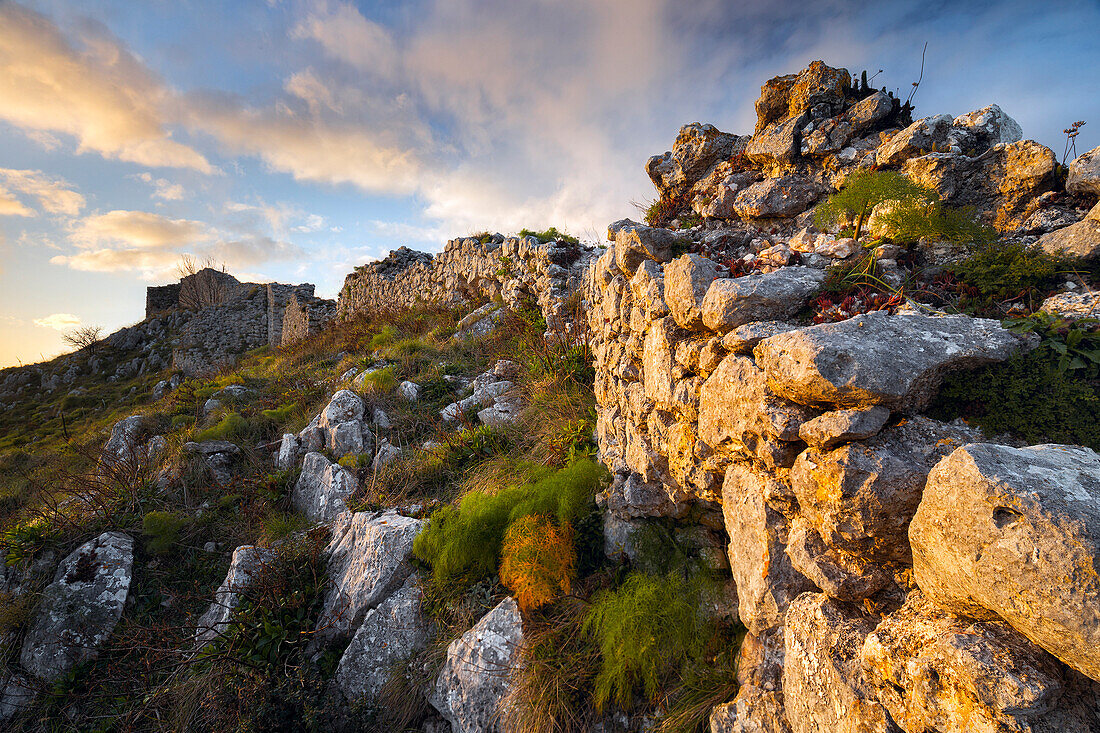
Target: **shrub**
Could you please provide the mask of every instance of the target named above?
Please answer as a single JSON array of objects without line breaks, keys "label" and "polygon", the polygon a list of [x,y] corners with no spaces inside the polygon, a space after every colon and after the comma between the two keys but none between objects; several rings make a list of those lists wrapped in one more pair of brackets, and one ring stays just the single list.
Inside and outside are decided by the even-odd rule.
[{"label": "shrub", "polygon": [[1013,297],[1042,295],[1058,283],[1058,275],[1069,270],[1069,263],[1062,259],[1048,254],[1036,247],[1028,247],[1021,242],[984,243],[975,247],[967,257],[949,267],[952,274],[963,283],[977,289],[979,297],[986,299],[1001,299]]},{"label": "shrub", "polygon": [[869,216],[876,205],[889,200],[906,201],[923,204],[934,202],[939,198],[934,192],[917,185],[901,174],[893,171],[876,171],[861,169],[852,173],[839,191],[831,196],[825,203],[818,206],[815,212],[815,224],[821,228],[829,228],[843,221],[855,220],[854,238],[858,240]]},{"label": "shrub", "polygon": [[52,535],[49,525],[46,520],[39,518],[18,523],[5,529],[0,536],[0,549],[4,551],[5,563],[9,566],[16,565],[30,559],[48,543]]},{"label": "shrub", "polygon": [[386,393],[391,392],[397,385],[397,380],[391,367],[386,367],[367,373],[363,378],[360,389],[365,392]]},{"label": "shrub", "polygon": [[570,525],[557,526],[544,516],[528,515],[510,524],[504,537],[500,570],[501,582],[511,590],[520,608],[526,611],[542,606],[556,598],[559,593],[568,594],[575,574],[576,554]]},{"label": "shrub", "polygon": [[171,424],[173,430],[189,427],[195,423],[195,418],[193,415],[185,414],[177,414],[172,417]]},{"label": "shrub", "polygon": [[960,372],[947,377],[930,412],[936,418],[946,420],[961,416],[976,424],[990,435],[1006,432],[1019,436],[1030,443],[1049,442],[1077,444],[1100,450],[1100,390],[1095,383],[1077,378],[1059,368],[1056,361],[1041,348],[1025,354],[1015,356],[1005,363],[988,366],[973,372]]},{"label": "shrub", "polygon": [[391,326],[386,324],[381,331],[373,336],[370,341],[370,348],[376,350],[384,347],[390,344],[396,336],[396,330]]},{"label": "shrub", "polygon": [[162,555],[171,550],[178,540],[181,530],[191,522],[191,518],[178,512],[162,511],[150,511],[144,515],[142,522],[142,533],[146,540],[146,548],[154,554]]},{"label": "shrub", "polygon": [[622,708],[632,703],[636,690],[640,687],[648,700],[656,699],[663,678],[689,658],[699,655],[705,642],[703,623],[697,611],[698,590],[677,574],[664,577],[632,573],[619,588],[597,594],[584,622],[584,631],[597,639],[601,654],[600,670],[594,683],[593,702],[601,710],[610,699]]},{"label": "shrub", "polygon": [[196,437],[196,441],[225,441],[236,442],[247,436],[251,432],[252,427],[248,420],[238,413],[234,412],[225,415],[220,422],[213,426],[200,432]]},{"label": "shrub", "polygon": [[261,410],[261,415],[266,419],[277,425],[283,425],[288,421],[291,415],[297,407],[297,403],[284,404],[277,408]]},{"label": "shrub", "polygon": [[525,228],[520,230],[518,234],[519,237],[533,236],[541,242],[561,241],[573,244],[578,244],[579,240],[575,237],[560,231],[554,227],[550,227],[542,231],[533,231]]}]

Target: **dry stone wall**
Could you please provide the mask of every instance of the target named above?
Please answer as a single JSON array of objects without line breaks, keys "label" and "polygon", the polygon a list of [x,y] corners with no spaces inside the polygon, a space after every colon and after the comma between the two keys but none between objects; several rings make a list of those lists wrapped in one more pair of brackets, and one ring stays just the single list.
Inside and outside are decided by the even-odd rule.
[{"label": "dry stone wall", "polygon": [[565,302],[570,294],[580,289],[586,267],[595,252],[592,248],[563,241],[544,243],[533,237],[507,237],[497,234],[485,242],[472,238],[449,240],[439,255],[435,256],[401,247],[383,260],[363,266],[347,276],[337,306],[338,318],[345,319],[361,312],[407,308],[427,301],[455,306],[487,298],[499,299],[514,309],[529,300],[538,303],[550,331],[568,333],[571,325],[566,317]]}]

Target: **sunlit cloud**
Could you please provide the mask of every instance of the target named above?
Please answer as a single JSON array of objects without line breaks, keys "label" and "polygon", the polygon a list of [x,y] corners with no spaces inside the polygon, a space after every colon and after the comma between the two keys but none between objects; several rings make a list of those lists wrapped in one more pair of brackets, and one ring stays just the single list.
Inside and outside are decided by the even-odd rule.
[{"label": "sunlit cloud", "polygon": [[116,210],[103,214],[87,217],[77,224],[70,238],[78,247],[92,249],[104,243],[127,246],[133,249],[155,249],[188,245],[209,239],[211,235],[206,226],[201,222],[183,219],[171,219],[151,212]]},{"label": "sunlit cloud", "polygon": [[[70,184],[60,179],[53,179],[36,170],[17,170],[0,168],[0,214],[5,213],[5,203],[19,203],[12,197],[12,192],[35,199],[40,209],[48,213],[76,216],[85,205],[85,200],[82,195],[71,188]],[[21,211],[13,212],[21,216],[34,216],[34,211],[24,206]]]},{"label": "sunlit cloud", "polygon": [[164,178],[156,178],[148,172],[143,173],[130,176],[130,177],[143,182],[153,187],[152,197],[168,201],[174,201],[183,200],[186,194],[184,187],[180,184],[172,182]]},{"label": "sunlit cloud", "polygon": [[[102,156],[154,167],[180,167],[210,173],[214,170],[204,156],[192,148],[172,139],[165,125],[164,104],[170,101],[171,93],[145,65],[99,25],[84,23],[72,44],[48,18],[12,2],[0,3],[0,118],[31,133],[59,133],[76,137],[78,153],[93,152]],[[38,137],[50,145],[57,138]]]},{"label": "sunlit cloud", "polygon": [[55,313],[41,318],[37,318],[33,320],[34,325],[59,331],[63,331],[80,326],[83,322],[78,316],[68,313]]}]

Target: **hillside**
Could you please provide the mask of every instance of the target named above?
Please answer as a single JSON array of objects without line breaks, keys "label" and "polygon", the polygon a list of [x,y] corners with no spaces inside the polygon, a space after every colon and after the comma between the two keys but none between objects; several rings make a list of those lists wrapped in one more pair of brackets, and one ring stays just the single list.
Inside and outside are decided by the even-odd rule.
[{"label": "hillside", "polygon": [[668,151],[644,163],[657,195],[636,217],[609,224],[607,244],[583,244],[562,232],[481,233],[451,240],[437,256],[401,248],[348,274],[337,302],[314,298],[312,285],[249,284],[210,269],[150,290],[145,320],[70,355],[0,373],[0,719],[9,730],[370,731],[767,731],[1100,731],[1100,454],[1100,148],[1063,165],[995,104],[964,115],[916,118],[910,105],[818,61],[763,85],[751,136],[688,123]]}]

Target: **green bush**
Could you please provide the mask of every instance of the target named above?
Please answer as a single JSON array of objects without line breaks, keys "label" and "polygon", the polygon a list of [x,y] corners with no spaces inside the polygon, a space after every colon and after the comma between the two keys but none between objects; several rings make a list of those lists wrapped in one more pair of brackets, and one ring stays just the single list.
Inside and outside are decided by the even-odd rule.
[{"label": "green bush", "polygon": [[392,326],[388,325],[382,328],[381,331],[373,336],[370,341],[370,347],[376,350],[384,347],[390,344],[396,336],[396,331]]},{"label": "green bush", "polygon": [[386,367],[366,374],[362,381],[360,389],[365,392],[387,393],[392,391],[397,385],[397,380],[391,367]]},{"label": "green bush", "polygon": [[510,524],[521,518],[535,514],[553,518],[560,524],[572,524],[588,515],[593,507],[596,489],[606,477],[606,469],[591,461],[580,461],[532,483],[502,489],[494,494],[477,491],[467,494],[457,507],[449,505],[436,510],[431,516],[427,526],[414,540],[414,555],[431,566],[434,582],[443,586],[459,583],[469,583],[496,574],[505,534]]},{"label": "green bush", "polygon": [[277,408],[262,410],[261,415],[266,419],[277,425],[282,425],[286,423],[294,411],[297,407],[297,403],[284,404]]},{"label": "green bush", "polygon": [[1048,254],[1039,248],[1026,246],[1019,242],[999,242],[981,244],[975,247],[969,255],[949,268],[953,275],[962,283],[977,289],[979,296],[984,299],[1002,299],[1028,294],[1037,295],[1049,290],[1057,284],[1060,275],[1070,270],[1070,264],[1063,259]]},{"label": "green bush", "polygon": [[5,529],[0,536],[0,548],[4,552],[5,563],[10,566],[23,562],[31,558],[48,543],[53,533],[45,520],[35,519],[18,523]]},{"label": "green bush", "polygon": [[154,554],[162,555],[171,550],[178,540],[180,532],[191,522],[191,518],[178,512],[160,511],[150,511],[144,515],[142,522],[142,533],[146,540],[146,548]]},{"label": "green bush", "polygon": [[675,574],[664,577],[633,572],[618,589],[604,591],[596,595],[584,623],[584,631],[597,639],[601,653],[600,670],[595,681],[592,701],[601,710],[609,700],[624,708],[631,706],[636,690],[640,687],[648,701],[656,698],[664,678],[691,658],[699,656],[706,642],[705,624],[697,610],[700,591],[696,585]]},{"label": "green bush", "polygon": [[249,421],[238,413],[234,412],[226,414],[220,422],[213,426],[200,432],[196,437],[196,441],[225,441],[236,442],[247,436],[251,432],[252,427]]},{"label": "green bush", "polygon": [[1016,356],[1005,363],[988,366],[973,372],[960,372],[947,377],[930,412],[935,417],[946,421],[961,416],[976,424],[989,435],[1009,432],[1031,443],[1051,442],[1083,445],[1100,451],[1100,389],[1095,382],[1077,378],[1060,369],[1056,361],[1041,348],[1026,354]]},{"label": "green bush", "polygon": [[520,230],[518,234],[519,237],[533,236],[541,242],[563,241],[569,243],[578,244],[579,240],[575,237],[560,231],[554,227],[550,227],[542,231],[535,231],[524,228]]}]

